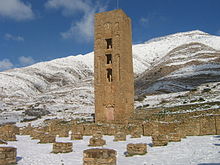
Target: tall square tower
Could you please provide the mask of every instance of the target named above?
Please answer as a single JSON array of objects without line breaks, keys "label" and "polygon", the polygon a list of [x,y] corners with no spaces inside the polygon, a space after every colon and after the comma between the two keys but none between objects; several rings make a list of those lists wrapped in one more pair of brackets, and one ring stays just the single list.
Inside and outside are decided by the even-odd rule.
[{"label": "tall square tower", "polygon": [[131,23],[131,19],[120,9],[111,11],[99,13],[95,14],[95,36],[94,51],[95,55],[94,64],[94,71],[95,79],[94,77],[95,95],[95,121],[102,123],[126,123],[131,116],[134,110],[134,87],[132,53],[132,42]]}]

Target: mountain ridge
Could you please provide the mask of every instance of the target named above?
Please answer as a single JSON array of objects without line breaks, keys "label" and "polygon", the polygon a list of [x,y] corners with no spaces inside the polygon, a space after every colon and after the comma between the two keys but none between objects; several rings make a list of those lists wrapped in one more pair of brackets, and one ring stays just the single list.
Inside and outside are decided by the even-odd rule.
[{"label": "mountain ridge", "polygon": [[[20,118],[24,118],[24,112],[31,110],[48,111],[54,117],[58,117],[68,118],[75,115],[90,114],[94,112],[93,77],[93,73],[94,53],[92,52],[84,55],[80,54],[76,56],[70,56],[63,58],[55,59],[51,61],[38,63],[27,67],[8,70],[9,71],[0,72],[0,112],[16,112],[18,116],[23,116]],[[208,59],[213,63],[219,63],[220,37],[218,36],[214,36],[204,32],[196,30],[188,32],[174,34],[158,38],[141,44],[133,45],[133,58],[136,87],[136,95],[146,95],[153,92],[146,91],[149,87],[146,82],[146,77],[156,81],[150,84],[152,89],[159,82],[167,82],[170,78],[165,76],[169,76],[171,77],[182,68],[186,66],[190,66],[196,61],[201,60],[205,55],[204,60]],[[160,69],[159,64],[166,68],[178,67],[168,74],[155,77],[156,70],[155,67]],[[150,78],[144,75],[150,75]],[[173,91],[164,91],[168,93]],[[182,53],[182,57],[178,55]],[[156,87],[154,91],[158,91]],[[151,73],[150,72],[146,74],[150,69]],[[211,59],[215,57],[217,59]],[[189,90],[192,88],[186,88]]]}]

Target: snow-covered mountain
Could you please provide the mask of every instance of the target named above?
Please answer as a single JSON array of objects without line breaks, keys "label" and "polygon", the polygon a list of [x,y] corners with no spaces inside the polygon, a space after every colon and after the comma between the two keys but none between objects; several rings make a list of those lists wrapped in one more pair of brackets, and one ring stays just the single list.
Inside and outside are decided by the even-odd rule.
[{"label": "snow-covered mountain", "polygon": [[136,80],[137,94],[150,93],[163,93],[178,92],[182,91],[191,90],[202,84],[210,82],[219,82],[220,80],[219,72],[220,68],[220,51],[216,50],[209,46],[196,42],[192,42],[177,47],[168,53],[156,63],[150,67]]},{"label": "snow-covered mountain", "polygon": [[[9,70],[4,72],[0,72],[0,112],[9,118],[8,113],[15,112],[17,116],[22,116],[41,113],[54,117],[64,117],[68,118],[77,115],[83,115],[94,112],[93,79],[93,72],[94,52],[83,55],[71,56],[64,58],[57,59],[47,62],[38,63],[28,67]],[[137,94],[142,94],[153,93],[159,89],[167,82],[166,86],[170,87],[168,82],[172,79],[177,79],[185,77],[184,81],[191,78],[195,78],[195,75],[202,79],[201,75],[204,73],[215,75],[213,78],[215,81],[219,81],[218,75],[220,48],[220,37],[211,35],[198,30],[187,32],[174,34],[150,40],[142,44],[133,45],[133,55],[134,69],[136,80]],[[189,85],[187,88],[194,87]]]}]

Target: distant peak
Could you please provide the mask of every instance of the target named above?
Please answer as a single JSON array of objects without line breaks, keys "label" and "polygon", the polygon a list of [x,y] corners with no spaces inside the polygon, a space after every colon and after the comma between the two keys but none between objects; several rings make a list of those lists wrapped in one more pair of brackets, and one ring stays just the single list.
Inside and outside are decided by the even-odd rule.
[{"label": "distant peak", "polygon": [[185,32],[180,32],[172,34],[171,34],[164,36],[151,39],[143,43],[156,42],[154,41],[159,41],[163,40],[167,38],[186,36],[190,36],[195,35],[193,36],[204,35],[211,35],[208,33],[204,32],[200,30],[194,30]]},{"label": "distant peak", "polygon": [[[183,32],[181,33],[183,34],[196,34],[209,35],[209,34],[200,30],[191,30],[193,31]],[[178,34],[178,33],[177,32],[177,34]]]}]

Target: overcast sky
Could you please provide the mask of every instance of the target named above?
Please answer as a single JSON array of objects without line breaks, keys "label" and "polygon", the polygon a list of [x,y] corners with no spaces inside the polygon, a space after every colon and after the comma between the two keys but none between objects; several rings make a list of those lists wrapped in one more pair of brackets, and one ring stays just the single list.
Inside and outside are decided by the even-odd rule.
[{"label": "overcast sky", "polygon": [[[27,66],[37,62],[50,60],[71,55],[84,54],[93,51],[93,19],[94,13],[112,10],[117,8],[117,0],[0,0],[0,71],[17,67]],[[118,6],[124,10],[132,19],[133,35],[133,43],[135,44],[147,41],[152,38],[166,35],[178,32],[182,32],[194,30],[199,30],[207,32],[214,35],[220,35],[220,0],[118,0]]]}]

